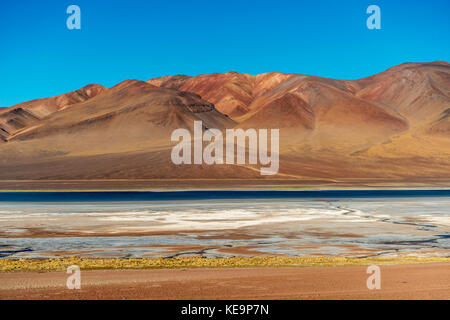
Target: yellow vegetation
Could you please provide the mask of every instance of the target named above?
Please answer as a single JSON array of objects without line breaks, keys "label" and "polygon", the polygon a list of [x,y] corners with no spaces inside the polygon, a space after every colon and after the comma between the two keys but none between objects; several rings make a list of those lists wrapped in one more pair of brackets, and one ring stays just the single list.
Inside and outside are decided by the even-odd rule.
[{"label": "yellow vegetation", "polygon": [[71,257],[69,258],[45,259],[0,259],[0,272],[18,272],[33,271],[38,272],[59,271],[66,270],[69,265],[77,265],[83,270],[122,269],[162,269],[185,268],[234,268],[257,267],[293,267],[316,266],[338,266],[382,264],[402,264],[417,263],[440,262],[450,262],[450,257],[423,257],[371,258],[318,257],[248,257],[214,258],[188,257],[184,258],[153,258],[131,259],[115,258],[103,259]]}]

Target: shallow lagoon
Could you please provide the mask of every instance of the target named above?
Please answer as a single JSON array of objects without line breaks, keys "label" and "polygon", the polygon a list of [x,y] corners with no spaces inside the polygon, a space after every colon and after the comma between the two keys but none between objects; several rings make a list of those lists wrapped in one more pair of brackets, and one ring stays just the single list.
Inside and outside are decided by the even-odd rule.
[{"label": "shallow lagoon", "polygon": [[216,257],[270,255],[305,256],[326,255],[356,257],[389,256],[450,256],[450,197],[447,190],[388,190],[381,193],[365,190],[344,191],[312,191],[305,193],[301,191],[260,191],[244,192],[232,191],[228,193],[210,191],[134,193],[57,193],[15,193],[9,198],[5,192],[0,195],[0,255],[4,258],[38,258],[74,255],[102,257],[161,257],[193,256]]}]

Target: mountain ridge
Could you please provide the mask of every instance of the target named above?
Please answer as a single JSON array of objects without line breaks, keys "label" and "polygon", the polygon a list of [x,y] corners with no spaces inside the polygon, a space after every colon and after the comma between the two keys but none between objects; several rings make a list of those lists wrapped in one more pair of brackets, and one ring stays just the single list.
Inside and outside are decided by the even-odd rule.
[{"label": "mountain ridge", "polygon": [[175,128],[185,128],[192,131],[193,121],[202,121],[204,128],[280,129],[280,170],[278,178],[297,179],[381,178],[391,180],[450,177],[450,63],[437,61],[428,63],[405,63],[368,77],[354,80],[332,79],[308,75],[272,72],[255,75],[233,72],[190,76],[180,75],[159,77],[145,81],[126,80],[109,88],[94,84],[62,95],[25,102],[0,110],[0,179],[126,179],[203,178],[210,179],[243,178],[261,179],[253,166],[221,165],[176,166],[170,163],[171,133]]}]

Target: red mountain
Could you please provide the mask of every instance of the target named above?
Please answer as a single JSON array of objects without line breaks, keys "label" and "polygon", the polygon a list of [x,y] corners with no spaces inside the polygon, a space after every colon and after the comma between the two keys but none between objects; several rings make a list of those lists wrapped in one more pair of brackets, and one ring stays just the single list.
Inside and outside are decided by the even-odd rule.
[{"label": "red mountain", "polygon": [[192,128],[193,120],[201,120],[207,128],[280,128],[280,174],[269,178],[301,180],[360,181],[441,181],[450,179],[450,64],[446,62],[406,63],[367,78],[355,80],[337,80],[305,75],[276,73],[253,75],[232,72],[191,77],[182,75],[166,76],[146,81],[127,80],[111,88],[93,85],[60,96],[30,101],[0,110],[0,179],[140,179],[261,178],[254,166],[240,165],[191,165],[176,166],[170,163],[170,133],[177,128]]}]

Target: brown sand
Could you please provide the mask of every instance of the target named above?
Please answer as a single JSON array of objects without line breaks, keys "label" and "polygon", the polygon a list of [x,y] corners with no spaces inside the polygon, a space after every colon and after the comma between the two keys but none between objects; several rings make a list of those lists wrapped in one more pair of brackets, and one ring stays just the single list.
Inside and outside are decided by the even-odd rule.
[{"label": "brown sand", "polygon": [[429,179],[421,178],[395,181],[386,179],[348,179],[332,180],[322,179],[308,180],[284,179],[286,180],[274,179],[162,179],[114,179],[92,180],[0,180],[0,191],[134,191],[205,190],[262,190],[285,189],[301,190],[306,189],[316,190],[327,189],[392,189],[449,188],[449,179],[445,177]]},{"label": "brown sand", "polygon": [[423,264],[381,265],[381,290],[367,290],[366,281],[369,276],[366,272],[367,266],[326,267],[280,268],[210,269],[179,269],[82,271],[81,277],[82,285],[81,290],[68,290],[65,285],[68,275],[64,272],[34,273],[0,273],[0,299],[450,299],[450,263],[428,263]]}]

